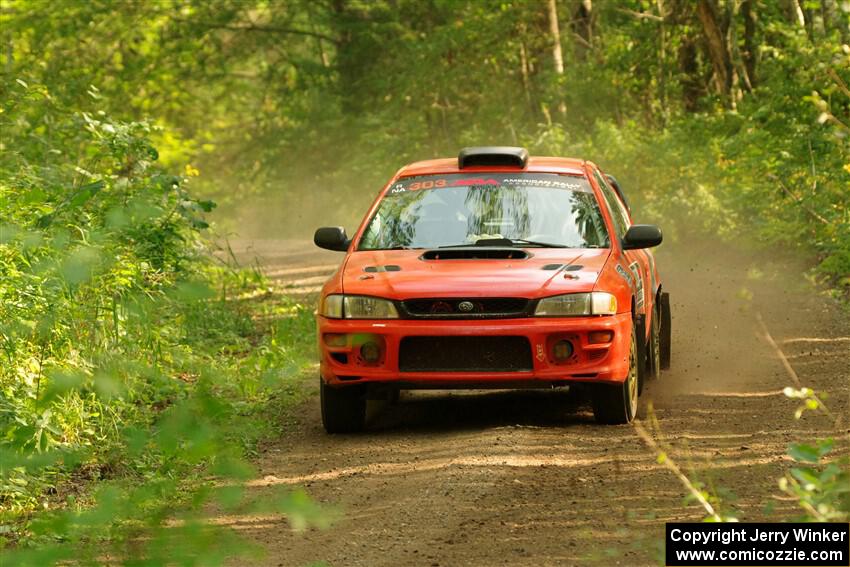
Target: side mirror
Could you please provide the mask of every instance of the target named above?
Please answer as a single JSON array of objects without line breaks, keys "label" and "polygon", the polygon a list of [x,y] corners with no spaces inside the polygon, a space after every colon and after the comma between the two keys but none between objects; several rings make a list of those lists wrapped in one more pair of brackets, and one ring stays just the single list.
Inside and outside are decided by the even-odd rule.
[{"label": "side mirror", "polygon": [[323,227],[316,230],[314,237],[314,244],[321,248],[336,251],[347,251],[350,241],[347,236],[345,229],[342,227]]},{"label": "side mirror", "polygon": [[656,225],[632,225],[623,238],[623,246],[624,250],[644,249],[657,246],[661,243],[663,239],[661,230]]}]

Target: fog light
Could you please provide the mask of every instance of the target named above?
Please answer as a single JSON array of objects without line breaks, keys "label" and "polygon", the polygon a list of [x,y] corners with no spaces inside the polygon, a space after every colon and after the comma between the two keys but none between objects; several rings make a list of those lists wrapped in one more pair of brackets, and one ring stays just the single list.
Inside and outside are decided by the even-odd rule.
[{"label": "fog light", "polygon": [[343,347],[347,345],[347,334],[343,334],[325,333],[324,338],[325,344],[332,347]]},{"label": "fog light", "polygon": [[610,343],[613,339],[614,334],[613,331],[604,330],[606,331],[593,331],[588,334],[588,342],[591,344],[601,344]]},{"label": "fog light", "polygon": [[360,354],[363,360],[368,363],[374,363],[378,362],[380,358],[381,352],[379,345],[374,342],[365,342],[360,348]]},{"label": "fog light", "polygon": [[573,352],[573,347],[570,341],[565,340],[561,340],[556,342],[553,348],[553,353],[556,360],[560,361],[564,361],[568,359],[572,356]]}]

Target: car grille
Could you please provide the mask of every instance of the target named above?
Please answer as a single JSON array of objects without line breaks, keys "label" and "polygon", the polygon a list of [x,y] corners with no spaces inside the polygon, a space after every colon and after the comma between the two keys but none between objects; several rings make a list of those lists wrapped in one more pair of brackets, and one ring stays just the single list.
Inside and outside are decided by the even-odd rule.
[{"label": "car grille", "polygon": [[529,300],[522,298],[431,298],[427,299],[412,299],[401,302],[403,313],[409,318],[448,319],[516,318],[528,316]]},{"label": "car grille", "polygon": [[483,371],[504,372],[531,371],[533,367],[530,343],[527,338],[516,336],[443,336],[439,337],[415,336],[402,338],[399,353],[399,370],[403,372],[426,372],[433,371],[456,372],[479,372]]}]

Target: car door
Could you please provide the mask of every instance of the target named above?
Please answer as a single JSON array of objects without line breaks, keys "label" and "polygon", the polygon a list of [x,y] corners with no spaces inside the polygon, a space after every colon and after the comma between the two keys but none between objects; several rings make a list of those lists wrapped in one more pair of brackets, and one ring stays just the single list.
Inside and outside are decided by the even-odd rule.
[{"label": "car door", "polygon": [[[624,260],[621,264],[626,264],[623,268],[628,270],[632,277],[632,286],[635,298],[635,310],[637,314],[646,314],[647,330],[649,328],[654,307],[654,299],[657,286],[654,257],[649,249],[623,251]],[[605,202],[613,221],[617,235],[621,240],[632,223],[629,211],[609,183],[606,176],[602,172],[595,168],[593,172],[595,180],[601,189]]]}]

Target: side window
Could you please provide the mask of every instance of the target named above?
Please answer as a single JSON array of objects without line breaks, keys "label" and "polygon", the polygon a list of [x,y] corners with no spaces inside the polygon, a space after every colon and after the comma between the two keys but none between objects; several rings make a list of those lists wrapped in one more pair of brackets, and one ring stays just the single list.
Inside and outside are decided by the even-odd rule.
[{"label": "side window", "polygon": [[598,170],[594,170],[595,179],[602,190],[603,196],[607,207],[611,215],[617,234],[621,239],[624,236],[630,225],[629,217],[622,204],[614,191],[603,177],[600,175]]}]

